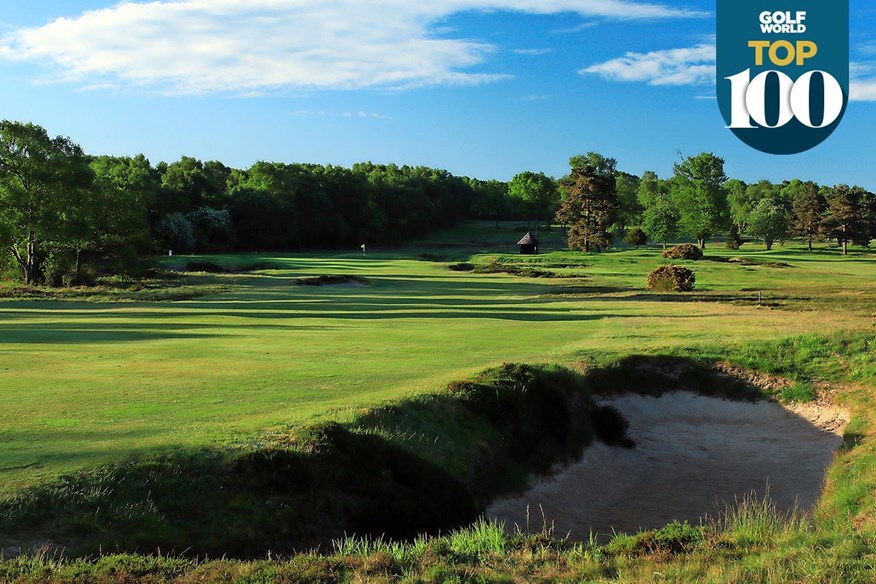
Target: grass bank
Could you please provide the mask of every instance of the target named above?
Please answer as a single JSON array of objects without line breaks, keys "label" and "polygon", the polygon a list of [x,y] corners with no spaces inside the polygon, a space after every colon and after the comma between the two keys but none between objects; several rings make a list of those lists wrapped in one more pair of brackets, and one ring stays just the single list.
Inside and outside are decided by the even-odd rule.
[{"label": "grass bank", "polygon": [[[477,498],[508,484],[509,460],[519,471],[536,468],[534,456],[574,452],[590,436],[587,426],[574,426],[591,393],[624,389],[659,393],[689,385],[739,397],[754,398],[758,392],[744,379],[716,371],[713,366],[718,360],[816,385],[821,398],[843,404],[853,412],[844,447],[831,468],[823,501],[812,518],[783,515],[765,501],[745,500],[705,526],[673,524],[654,532],[617,536],[608,544],[564,541],[547,532],[509,534],[499,525],[480,523],[442,535],[408,538],[406,543],[394,543],[392,537],[346,537],[339,532],[332,546],[280,560],[247,561],[192,559],[154,555],[106,555],[90,560],[60,560],[47,553],[0,561],[0,581],[119,582],[148,580],[154,582],[322,582],[375,581],[444,582],[571,581],[616,582],[670,581],[683,582],[870,582],[876,563],[876,506],[876,459],[871,412],[876,374],[876,343],[870,334],[844,334],[827,337],[808,336],[780,342],[748,344],[729,355],[710,353],[641,357],[595,366],[583,375],[561,369],[508,366],[452,385],[443,393],[368,411],[349,427],[319,426],[298,435],[265,436],[259,450],[220,463],[203,453],[189,460],[208,468],[185,467],[175,458],[177,491],[161,492],[169,465],[141,462],[128,469],[161,468],[149,485],[154,518],[163,516],[158,506],[176,497],[203,510],[204,501],[216,498],[217,526],[235,532],[235,500],[257,526],[267,515],[280,513],[284,525],[294,524],[302,509],[285,516],[282,504],[256,511],[227,483],[203,486],[185,471],[199,470],[216,480],[216,464],[240,478],[248,493],[264,498],[266,484],[294,490],[295,476],[301,481],[302,457],[321,461],[321,474],[341,471],[334,464],[348,465],[363,481],[349,484],[344,476],[330,487],[333,500],[352,484],[369,484],[369,506],[381,500],[374,489],[389,488],[385,495],[404,496],[393,460],[413,464],[408,469],[428,480],[409,486],[424,490],[417,503],[437,502],[432,511],[460,518],[475,510]],[[42,533],[68,533],[87,540],[89,532],[83,518],[109,519],[84,503],[89,492],[101,509],[143,498],[142,490],[125,491],[125,475],[103,484],[94,479],[121,467],[109,467],[57,485],[55,490],[36,490],[16,505],[3,504],[4,533],[20,521],[64,517],[59,523],[42,523]],[[375,474],[355,460],[374,460],[376,450],[384,471]],[[176,548],[204,551],[204,539],[190,539]],[[175,537],[204,538],[205,532],[178,530]],[[109,523],[110,533],[122,533],[133,525]],[[138,526],[149,524],[130,510]],[[533,442],[544,447],[540,453],[531,448]],[[117,505],[115,520],[125,515]],[[399,513],[384,506],[380,513]],[[169,510],[185,517],[184,509]],[[473,503],[467,510],[460,499]]]},{"label": "grass bank", "polygon": [[585,378],[563,368],[509,365],[451,384],[442,392],[368,410],[348,424],[326,423],[262,434],[232,449],[161,453],[66,476],[0,502],[0,548],[49,546],[78,556],[107,550],[152,552],[156,550],[248,557],[328,546],[346,533],[379,534],[394,538],[412,538],[421,533],[437,533],[472,522],[492,495],[559,459],[574,456],[591,438],[593,405]]}]

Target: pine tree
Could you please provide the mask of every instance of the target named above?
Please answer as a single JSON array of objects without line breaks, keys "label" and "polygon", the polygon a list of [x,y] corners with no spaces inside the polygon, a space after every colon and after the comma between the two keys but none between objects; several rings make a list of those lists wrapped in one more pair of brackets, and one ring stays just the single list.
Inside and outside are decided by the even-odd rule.
[{"label": "pine tree", "polygon": [[743,243],[743,241],[740,235],[738,227],[736,223],[732,223],[728,234],[726,240],[726,247],[731,250],[739,250]]},{"label": "pine tree", "polygon": [[568,243],[570,248],[589,252],[595,250],[600,251],[610,246],[613,241],[610,229],[616,218],[619,206],[616,191],[616,182],[613,175],[596,172],[592,166],[588,165],[574,168],[568,177],[561,181],[561,187],[565,192],[566,196],[556,217],[559,222],[569,226]]},{"label": "pine tree", "polygon": [[835,237],[843,249],[843,255],[848,255],[849,243],[861,243],[865,240],[869,244],[869,231],[862,203],[862,196],[863,190],[858,188],[851,188],[846,185],[839,185],[832,188],[827,198],[828,204],[827,217],[825,221],[825,226],[831,236]]},{"label": "pine tree", "polygon": [[792,202],[794,219],[793,224],[794,232],[806,238],[809,251],[813,250],[813,241],[819,238],[823,233],[824,214],[826,206],[824,197],[815,183],[807,182],[800,186],[795,194]]}]

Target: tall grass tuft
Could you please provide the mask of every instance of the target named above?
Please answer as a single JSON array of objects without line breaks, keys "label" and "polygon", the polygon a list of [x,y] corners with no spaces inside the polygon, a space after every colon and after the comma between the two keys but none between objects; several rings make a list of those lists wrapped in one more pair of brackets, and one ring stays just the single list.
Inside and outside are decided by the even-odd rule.
[{"label": "tall grass tuft", "polygon": [[457,530],[448,535],[450,550],[455,556],[469,560],[475,560],[491,554],[503,554],[508,546],[508,537],[504,523],[486,520],[482,518],[469,527]]},{"label": "tall grass tuft", "polygon": [[807,519],[797,507],[787,512],[780,511],[770,497],[768,488],[766,493],[762,498],[753,492],[736,501],[734,505],[727,505],[714,522],[713,528],[738,546],[749,547],[768,545],[793,534],[805,531],[809,526]]}]

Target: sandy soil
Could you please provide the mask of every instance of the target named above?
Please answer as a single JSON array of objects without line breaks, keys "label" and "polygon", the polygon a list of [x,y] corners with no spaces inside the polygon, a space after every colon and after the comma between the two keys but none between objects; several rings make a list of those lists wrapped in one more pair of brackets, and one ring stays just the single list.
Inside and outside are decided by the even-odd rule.
[{"label": "sandy soil", "polygon": [[579,463],[557,470],[556,474],[535,484],[523,495],[496,501],[488,509],[486,515],[526,529],[528,508],[530,530],[542,529],[542,509],[549,524],[553,523],[558,536],[570,534],[573,539],[587,539],[591,529],[601,534],[658,528],[673,520],[687,520],[695,523],[754,491],[763,496],[768,486],[770,496],[780,509],[812,511],[821,495],[825,471],[842,440],[841,436],[848,419],[843,411],[828,406],[805,405],[790,410],[771,402],[738,402],[674,392],[658,399],[631,394],[608,402],[618,408],[630,422],[630,436],[638,445],[633,449],[612,448],[597,442],[587,449]]}]

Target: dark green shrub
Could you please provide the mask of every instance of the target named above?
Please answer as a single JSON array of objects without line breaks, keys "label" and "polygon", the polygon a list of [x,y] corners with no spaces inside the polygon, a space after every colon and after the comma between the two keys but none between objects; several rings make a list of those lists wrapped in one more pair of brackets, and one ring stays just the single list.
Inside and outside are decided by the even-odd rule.
[{"label": "dark green shrub", "polygon": [[647,281],[647,290],[655,292],[688,292],[693,290],[695,283],[695,274],[690,270],[682,266],[668,265],[664,265],[653,270],[648,274]]},{"label": "dark green shrub", "polygon": [[527,266],[522,266],[494,260],[483,264],[478,264],[474,266],[472,271],[477,274],[506,274],[516,276],[531,278],[552,278],[558,276],[553,272],[538,269]]},{"label": "dark green shrub", "polygon": [[458,263],[456,264],[452,264],[448,266],[448,270],[459,272],[470,272],[474,271],[475,267],[472,263]]},{"label": "dark green shrub", "polygon": [[734,223],[731,227],[726,239],[726,248],[733,250],[739,250],[742,245],[743,245],[743,241],[740,235],[738,227]]},{"label": "dark green shrub", "polygon": [[297,280],[297,285],[302,286],[339,286],[362,287],[367,287],[371,285],[370,281],[365,278],[354,276],[331,276],[325,275],[320,277],[302,278]]},{"label": "dark green shrub", "polygon": [[634,246],[638,249],[641,246],[646,244],[648,240],[647,234],[640,228],[636,227],[628,231],[625,236],[624,239],[627,244]]},{"label": "dark green shrub", "polygon": [[700,260],[703,258],[703,252],[697,247],[691,244],[684,244],[672,247],[662,252],[662,256],[667,259]]}]

